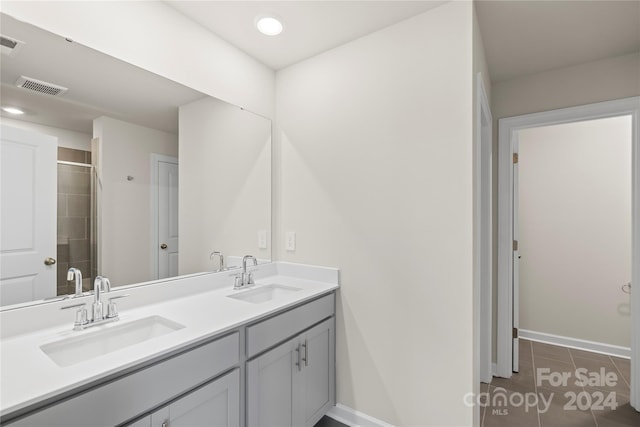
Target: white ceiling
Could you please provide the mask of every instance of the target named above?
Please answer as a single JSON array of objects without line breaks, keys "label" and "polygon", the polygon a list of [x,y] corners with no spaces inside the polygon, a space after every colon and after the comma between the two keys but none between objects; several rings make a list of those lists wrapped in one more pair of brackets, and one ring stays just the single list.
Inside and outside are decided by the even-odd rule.
[{"label": "white ceiling", "polygon": [[[348,42],[438,6],[447,1],[424,0],[418,1],[201,1],[178,0],[165,2],[189,18],[273,69],[277,70]],[[254,22],[256,17],[265,14],[274,15],[280,18],[284,25],[284,30],[279,36],[264,36],[256,30]]]},{"label": "white ceiling", "polygon": [[[615,1],[609,0],[478,0],[476,5],[492,81],[497,82],[520,76],[640,51],[640,0]],[[438,6],[446,2],[429,0],[403,1],[201,1],[178,0],[166,2],[172,7],[268,66],[277,70]],[[259,34],[254,25],[255,17],[264,14],[273,14],[283,19],[285,30],[280,36],[270,37]]]},{"label": "white ceiling", "polygon": [[477,13],[492,81],[497,82],[521,76],[640,51],[640,0],[612,1],[608,0],[590,1],[492,1],[482,0],[477,3]]},{"label": "white ceiling", "polygon": [[[177,134],[177,107],[205,95],[47,32],[2,15],[2,34],[28,42],[16,57],[1,57],[2,104],[21,105],[29,113],[20,119],[91,133],[91,120],[103,114]],[[504,1],[482,0],[477,2],[477,11],[492,80],[498,82],[519,76],[640,51],[640,1],[564,1]],[[167,1],[170,6],[272,68],[279,69],[440,5],[443,1]],[[14,86],[14,82],[20,74],[68,87],[70,91],[58,98],[29,93]],[[275,14],[284,20],[285,30],[280,36],[268,37],[256,32],[254,18],[261,14]]]}]

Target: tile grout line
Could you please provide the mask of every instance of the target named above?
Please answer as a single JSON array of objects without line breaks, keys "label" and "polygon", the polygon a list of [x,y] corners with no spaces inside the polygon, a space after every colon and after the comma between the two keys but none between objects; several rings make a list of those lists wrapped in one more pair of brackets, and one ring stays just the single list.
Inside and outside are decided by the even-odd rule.
[{"label": "tile grout line", "polygon": [[[480,427],[484,427],[484,424],[486,412],[486,405],[487,407],[486,403],[482,408],[482,413],[480,419]],[[490,396],[490,388],[491,386],[489,382],[487,385],[487,391],[486,389],[487,396]]]},{"label": "tile grout line", "polygon": [[630,390],[630,385],[629,383],[618,367],[615,361],[611,356],[608,356],[619,375],[622,380],[626,383]]},{"label": "tile grout line", "polygon": [[[590,406],[589,411],[595,423],[595,427],[599,427],[599,425],[596,417],[593,411]],[[573,356],[573,355],[568,347],[567,350],[569,353],[572,362],[574,366],[574,372],[578,369]],[[587,393],[585,388],[583,384],[581,387],[584,393]],[[589,396],[591,396],[590,393]]]},{"label": "tile grout line", "polygon": [[[535,392],[537,397],[539,396],[537,386],[537,376],[535,360],[533,349],[533,342],[529,340],[530,351],[531,355],[531,359],[534,381],[534,390]],[[538,400],[538,405],[536,406],[536,410],[538,422],[538,427],[542,427],[541,422],[540,411],[539,406],[539,402]]]}]

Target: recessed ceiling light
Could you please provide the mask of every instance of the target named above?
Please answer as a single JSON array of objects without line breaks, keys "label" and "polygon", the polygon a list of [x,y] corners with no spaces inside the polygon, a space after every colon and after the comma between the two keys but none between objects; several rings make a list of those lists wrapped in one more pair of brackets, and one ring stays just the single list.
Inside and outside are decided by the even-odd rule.
[{"label": "recessed ceiling light", "polygon": [[266,16],[258,16],[255,21],[255,24],[258,30],[265,35],[272,36],[280,34],[283,30],[283,25],[281,21],[276,18],[272,16]]},{"label": "recessed ceiling light", "polygon": [[21,110],[17,108],[11,107],[2,107],[2,110],[11,114],[19,115],[24,114],[24,111]]}]

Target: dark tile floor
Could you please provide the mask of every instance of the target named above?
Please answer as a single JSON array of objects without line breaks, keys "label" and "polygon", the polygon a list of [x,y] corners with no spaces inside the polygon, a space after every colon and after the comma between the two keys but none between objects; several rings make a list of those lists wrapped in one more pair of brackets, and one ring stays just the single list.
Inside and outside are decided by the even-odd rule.
[{"label": "dark tile floor", "polygon": [[333,419],[327,416],[325,416],[313,427],[348,427],[348,426]]},{"label": "dark tile floor", "polygon": [[562,426],[591,427],[640,427],[640,414],[629,405],[629,395],[630,361],[625,359],[524,340],[520,338],[520,372],[507,379],[495,377],[490,385],[482,384],[481,390],[487,394],[481,402],[482,427],[506,426],[511,427],[558,427]]},{"label": "dark tile floor", "polygon": [[[494,377],[490,385],[481,384],[481,392],[487,393],[481,401],[481,427],[640,427],[640,413],[629,406],[629,395],[630,361],[625,359],[520,339],[520,372],[507,379]],[[348,427],[341,423],[325,416],[313,427]]]}]

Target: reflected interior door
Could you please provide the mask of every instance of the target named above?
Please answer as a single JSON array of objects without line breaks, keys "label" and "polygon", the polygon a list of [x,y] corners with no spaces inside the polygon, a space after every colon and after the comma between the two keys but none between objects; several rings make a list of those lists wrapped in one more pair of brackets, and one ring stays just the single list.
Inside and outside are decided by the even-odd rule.
[{"label": "reflected interior door", "polygon": [[178,275],[178,245],[179,241],[178,228],[178,163],[177,159],[163,156],[158,161],[157,165],[158,201],[158,240],[159,244],[158,257],[158,279],[176,276]]},{"label": "reflected interior door", "polygon": [[512,287],[513,285],[512,297],[513,317],[512,324],[513,336],[512,359],[512,372],[519,372],[519,340],[518,336],[519,326],[519,264],[520,257],[519,252],[519,208],[519,161],[518,157],[519,147],[519,141],[515,135],[513,145],[513,217],[513,269],[512,267],[513,274]]},{"label": "reflected interior door", "polygon": [[2,125],[1,129],[0,172],[0,305],[6,305],[56,296],[56,229],[57,179],[57,138],[50,136]]}]

